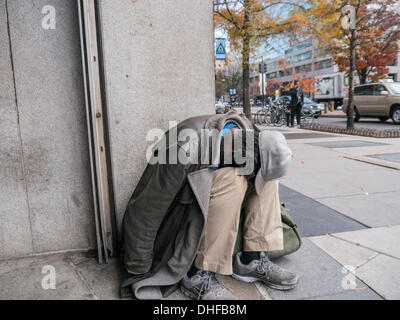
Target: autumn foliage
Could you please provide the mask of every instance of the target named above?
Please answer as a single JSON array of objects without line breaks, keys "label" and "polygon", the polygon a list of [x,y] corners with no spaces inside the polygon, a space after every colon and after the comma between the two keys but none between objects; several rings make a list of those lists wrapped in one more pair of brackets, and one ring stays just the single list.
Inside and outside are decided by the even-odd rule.
[{"label": "autumn foliage", "polygon": [[[387,66],[392,65],[398,54],[399,49],[398,42],[400,39],[400,30],[399,26],[400,20],[400,13],[392,9],[398,0],[381,0],[379,1],[358,1],[356,21],[355,54],[355,69],[361,83],[366,83],[368,80],[375,81],[385,78],[389,70]],[[331,52],[336,63],[339,67],[340,71],[344,71],[349,75],[349,31],[342,28],[340,28],[337,36],[330,41]]]}]

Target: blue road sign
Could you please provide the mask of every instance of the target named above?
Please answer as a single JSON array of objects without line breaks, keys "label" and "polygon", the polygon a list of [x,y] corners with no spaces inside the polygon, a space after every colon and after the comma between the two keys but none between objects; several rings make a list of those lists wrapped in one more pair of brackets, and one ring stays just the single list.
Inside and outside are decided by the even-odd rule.
[{"label": "blue road sign", "polygon": [[216,45],[216,60],[226,60],[226,39],[224,38],[217,38],[215,39]]}]

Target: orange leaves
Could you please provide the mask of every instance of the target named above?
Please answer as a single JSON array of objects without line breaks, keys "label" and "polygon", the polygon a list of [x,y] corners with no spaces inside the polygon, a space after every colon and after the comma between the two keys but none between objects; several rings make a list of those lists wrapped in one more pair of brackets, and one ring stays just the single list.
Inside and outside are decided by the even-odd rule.
[{"label": "orange leaves", "polygon": [[282,2],[274,0],[244,0],[240,1],[228,0],[214,0],[214,22],[216,26],[224,29],[229,35],[230,41],[239,45],[242,38],[250,38],[250,47],[258,46],[266,39],[275,34],[281,33],[297,25],[306,25],[306,19],[303,15],[299,15],[294,18],[290,17],[285,19],[282,18]]},{"label": "orange leaves", "polygon": [[319,40],[320,46],[328,46],[333,57],[340,70],[349,73],[350,67],[350,40],[349,31],[344,29],[341,24],[343,17],[341,8],[348,4],[355,6],[356,12],[355,51],[355,68],[362,83],[369,79],[376,81],[384,77],[389,70],[385,67],[391,64],[397,55],[398,50],[397,43],[400,39],[400,29],[397,22],[400,21],[400,13],[393,10],[393,6],[398,0],[379,0],[373,1],[374,5],[371,5],[372,1],[366,0],[319,0],[314,2],[313,7],[308,14],[313,22],[314,31]]}]

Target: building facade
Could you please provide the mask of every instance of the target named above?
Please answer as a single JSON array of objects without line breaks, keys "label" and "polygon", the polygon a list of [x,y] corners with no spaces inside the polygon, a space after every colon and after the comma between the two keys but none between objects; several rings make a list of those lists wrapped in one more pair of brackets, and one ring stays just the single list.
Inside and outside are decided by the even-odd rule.
[{"label": "building facade", "polygon": [[[330,55],[326,50],[318,48],[316,44],[310,39],[306,39],[291,47],[286,48],[281,56],[273,59],[266,60],[268,72],[265,75],[265,84],[269,80],[279,83],[286,83],[294,80],[293,74],[301,75],[305,78],[311,78],[316,80],[317,92],[310,96],[319,101],[337,101],[343,99],[348,87],[348,81],[343,72],[339,72],[338,68]],[[389,70],[387,78],[396,81],[400,81],[400,51],[399,58],[395,60],[392,66],[388,66]],[[259,73],[255,71],[251,74],[252,81],[257,81],[261,82]],[[284,68],[282,68],[282,61],[284,61]]]}]

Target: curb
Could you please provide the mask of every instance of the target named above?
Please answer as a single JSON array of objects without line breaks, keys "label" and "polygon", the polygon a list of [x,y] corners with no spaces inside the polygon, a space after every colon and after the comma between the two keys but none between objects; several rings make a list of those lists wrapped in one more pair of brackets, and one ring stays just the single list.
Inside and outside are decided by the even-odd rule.
[{"label": "curb", "polygon": [[400,164],[395,163],[388,161],[380,159],[371,158],[367,156],[359,156],[349,155],[345,155],[344,158],[345,158],[358,161],[376,165],[387,168],[398,170],[400,171]]},{"label": "curb", "polygon": [[400,129],[389,129],[381,130],[369,128],[358,128],[348,129],[343,127],[335,126],[324,124],[317,124],[316,123],[309,125],[301,125],[301,129],[311,130],[316,131],[321,131],[325,132],[342,134],[362,136],[368,137],[381,138],[400,138]]},{"label": "curb", "polygon": [[346,115],[325,115],[321,114],[320,117],[325,118],[346,118]]}]

